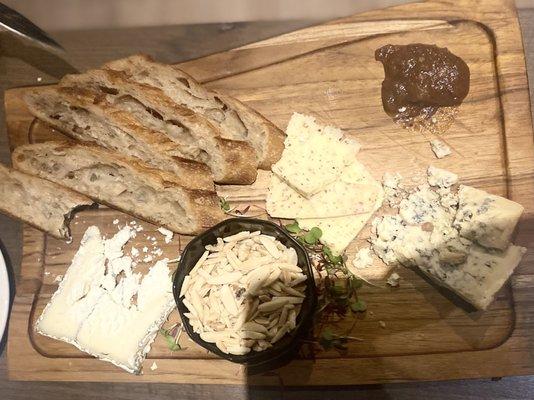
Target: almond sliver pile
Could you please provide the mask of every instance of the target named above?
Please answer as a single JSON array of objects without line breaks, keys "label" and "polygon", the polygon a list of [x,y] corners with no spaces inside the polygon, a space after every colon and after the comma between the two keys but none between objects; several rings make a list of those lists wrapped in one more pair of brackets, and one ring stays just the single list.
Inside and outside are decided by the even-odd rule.
[{"label": "almond sliver pile", "polygon": [[296,327],[296,322],[305,296],[306,276],[298,265],[296,250],[287,247],[273,237],[258,232],[243,231],[234,235],[217,239],[217,245],[206,245],[206,250],[184,280],[180,294],[189,312],[185,314],[194,330],[204,341],[214,343],[221,351],[231,354],[242,355],[254,351],[263,351],[271,346]]}]

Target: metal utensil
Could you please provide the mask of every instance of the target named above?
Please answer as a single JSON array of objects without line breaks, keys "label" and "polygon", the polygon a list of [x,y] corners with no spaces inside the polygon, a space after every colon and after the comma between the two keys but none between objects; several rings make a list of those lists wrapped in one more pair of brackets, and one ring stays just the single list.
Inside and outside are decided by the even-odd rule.
[{"label": "metal utensil", "polygon": [[0,4],[0,26],[32,42],[41,46],[50,51],[64,53],[65,51],[61,45],[51,38],[46,33],[25,17],[16,11],[1,3]]}]

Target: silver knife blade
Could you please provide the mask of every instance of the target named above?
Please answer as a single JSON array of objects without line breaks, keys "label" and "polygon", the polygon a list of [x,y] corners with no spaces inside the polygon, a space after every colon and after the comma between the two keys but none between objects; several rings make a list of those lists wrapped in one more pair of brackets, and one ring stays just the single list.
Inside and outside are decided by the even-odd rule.
[{"label": "silver knife blade", "polygon": [[10,31],[46,48],[55,52],[59,52],[64,53],[65,51],[61,45],[51,38],[46,33],[25,17],[16,11],[1,3],[0,4],[0,25]]}]

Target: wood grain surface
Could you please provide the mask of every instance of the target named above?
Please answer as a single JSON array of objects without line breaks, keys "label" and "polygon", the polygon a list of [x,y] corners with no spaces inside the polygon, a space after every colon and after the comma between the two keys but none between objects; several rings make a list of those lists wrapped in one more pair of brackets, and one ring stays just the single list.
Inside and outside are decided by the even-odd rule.
[{"label": "wood grain surface", "polygon": [[[492,181],[494,177],[496,180],[496,185],[495,183],[481,182],[476,183],[480,185],[488,184],[491,190],[495,191],[497,193],[501,193],[501,189],[502,191],[503,189],[499,180],[499,176],[497,173],[492,179]],[[524,281],[523,283],[524,285],[528,285],[529,282],[528,281]],[[216,85],[220,84],[217,82],[212,83],[215,85]],[[25,239],[32,241],[30,240],[34,240],[30,237],[29,239],[27,238]],[[317,110],[317,108],[313,109],[310,110],[312,111]],[[260,97],[265,94],[261,94],[260,92]],[[54,255],[52,254],[49,256],[51,257]],[[342,368],[342,366],[339,366],[339,368]],[[111,58],[112,58],[112,56],[108,57]],[[335,115],[334,118],[337,118]],[[252,89],[254,88],[250,88],[248,89]],[[238,95],[240,94],[238,93],[237,93]],[[234,84],[233,82],[232,85]],[[506,186],[508,185],[503,185]]]},{"label": "wood grain surface", "polygon": [[[242,48],[186,63],[183,67],[215,88],[228,91],[259,110],[280,127],[284,127],[292,111],[299,111],[318,116],[322,122],[339,126],[359,139],[364,148],[359,158],[378,177],[393,167],[409,179],[421,176],[430,162],[459,173],[463,181],[526,204],[532,201],[533,148],[528,146],[532,132],[528,107],[511,112],[509,101],[520,101],[526,92],[524,69],[520,50],[513,64],[496,51],[500,30],[493,36],[476,21],[465,20],[449,22],[444,18],[405,20],[403,8],[355,17],[271,39]],[[513,298],[517,291],[503,290],[489,311],[482,313],[468,313],[443,296],[425,281],[408,270],[400,269],[403,283],[398,291],[376,286],[361,290],[372,312],[358,322],[355,329],[364,342],[352,344],[345,355],[325,351],[314,361],[301,359],[278,371],[287,384],[350,384],[412,379],[430,379],[501,374],[502,365],[484,364],[495,369],[469,368],[452,371],[448,366],[451,361],[469,359],[478,364],[481,360],[473,356],[494,357],[506,346],[516,347],[527,322],[518,318],[522,303]],[[217,359],[191,344],[177,354],[169,354],[162,340],[156,341],[141,377],[133,377],[81,354],[67,345],[31,333],[31,326],[57,286],[51,278],[64,272],[86,227],[91,223],[113,229],[111,222],[118,214],[110,212],[80,213],[80,224],[74,223],[74,242],[70,245],[54,241],[34,230],[26,229],[22,277],[12,314],[8,355],[10,377],[17,379],[76,380],[136,380],[186,382],[225,383],[247,382],[276,383],[277,376],[248,377],[242,368]],[[447,132],[446,140],[454,150],[454,156],[435,162],[428,146],[428,136],[400,129],[382,112],[378,90],[382,69],[373,60],[373,50],[391,41],[405,43],[426,41],[447,47],[467,61],[471,68],[471,90],[453,127]],[[6,92],[6,118],[11,146],[50,138],[45,129],[37,129],[20,99],[23,89]],[[261,179],[254,187],[230,191],[229,202],[250,203],[265,186]],[[511,362],[507,374],[517,374],[529,366],[520,353]],[[362,364],[362,356],[369,364],[365,374],[354,377],[351,369]],[[436,364],[436,368],[413,371],[409,369],[415,363]],[[411,5],[433,13],[437,11],[434,3]],[[501,58],[515,74],[507,77],[501,70]],[[160,367],[155,372],[145,368],[154,358]],[[339,372],[325,379],[324,370],[339,367]],[[347,320],[336,328],[346,332],[353,321]],[[511,97],[503,85],[517,86]],[[349,250],[349,258],[361,244],[356,242]],[[381,18],[376,23],[367,22],[376,14]],[[395,369],[383,361],[401,363]],[[145,231],[149,237],[155,231],[153,226]],[[519,243],[529,237],[520,232]],[[383,330],[377,321],[385,321],[387,328]],[[521,131],[508,132],[520,124]],[[180,251],[180,242],[171,249]],[[532,210],[527,210],[525,217],[529,219]]]}]

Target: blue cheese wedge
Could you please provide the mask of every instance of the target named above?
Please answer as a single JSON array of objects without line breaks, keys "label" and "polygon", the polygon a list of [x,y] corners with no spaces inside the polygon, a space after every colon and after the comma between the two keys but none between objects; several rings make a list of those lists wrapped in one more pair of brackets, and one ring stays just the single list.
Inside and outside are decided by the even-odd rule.
[{"label": "blue cheese wedge", "polygon": [[346,167],[339,179],[329,185],[325,189],[309,198],[303,196],[293,189],[275,174],[271,176],[268,195],[266,201],[266,210],[271,217],[296,219],[297,218],[323,218],[345,216],[372,212],[379,193],[374,182],[363,165],[358,162],[353,162],[350,166]]},{"label": "blue cheese wedge", "polygon": [[286,131],[285,148],[279,161],[273,165],[272,170],[281,179],[303,196],[307,198],[323,190],[330,184],[338,179],[344,169],[355,161],[355,157],[361,146],[355,140],[345,137],[342,131],[331,126],[320,126],[313,117],[295,113],[290,120]]},{"label": "blue cheese wedge", "polygon": [[142,362],[158,330],[174,307],[170,274],[166,260],[158,261],[144,277],[132,270],[132,261],[130,257],[123,254],[123,247],[134,233],[130,227],[125,227],[110,239],[104,239],[96,226],[88,227],[82,239],[80,247],[59,286],[36,323],[35,329],[38,333],[67,342],[98,358],[112,363],[132,373],[140,372]]},{"label": "blue cheese wedge", "polygon": [[504,250],[508,247],[513,233],[520,217],[524,209],[520,204],[499,196],[489,194],[485,191],[462,185],[459,190],[459,207],[454,222],[454,226],[459,229],[460,235],[476,242],[484,247]]},{"label": "blue cheese wedge", "polygon": [[472,245],[465,262],[458,266],[433,261],[419,266],[420,270],[440,285],[453,291],[478,309],[485,310],[492,302],[496,294],[509,278],[527,250],[523,247],[511,245],[503,252],[489,252],[486,248],[476,245]]},{"label": "blue cheese wedge", "polygon": [[[398,214],[377,218],[373,224],[375,234],[371,240],[373,250],[387,265],[400,264],[417,267],[439,284],[450,289],[479,309],[486,309],[492,301],[498,291],[517,267],[527,249],[510,244],[511,236],[520,214],[519,209],[506,200],[466,186],[461,186],[459,194],[451,193],[450,188],[457,179],[447,171],[432,171],[429,175],[429,182],[435,183],[435,188],[423,184],[414,192],[401,201]],[[485,214],[495,203],[499,208],[500,216],[507,215],[511,225],[498,224],[501,229],[491,229],[492,221],[486,219]],[[469,226],[456,223],[462,216],[462,212],[469,216]],[[477,227],[472,234],[461,233],[466,226]],[[491,234],[484,234],[484,227],[490,227]],[[496,243],[503,245],[502,250],[496,250]],[[445,177],[434,182],[431,177]],[[459,208],[457,212],[454,204],[459,204]],[[447,203],[442,201],[447,196]],[[480,212],[469,211],[474,209]]]},{"label": "blue cheese wedge", "polygon": [[428,178],[427,179],[430,186],[442,188],[448,188],[458,183],[458,179],[459,179],[458,175],[446,170],[438,168],[433,166],[429,166],[427,170],[427,174]]}]

